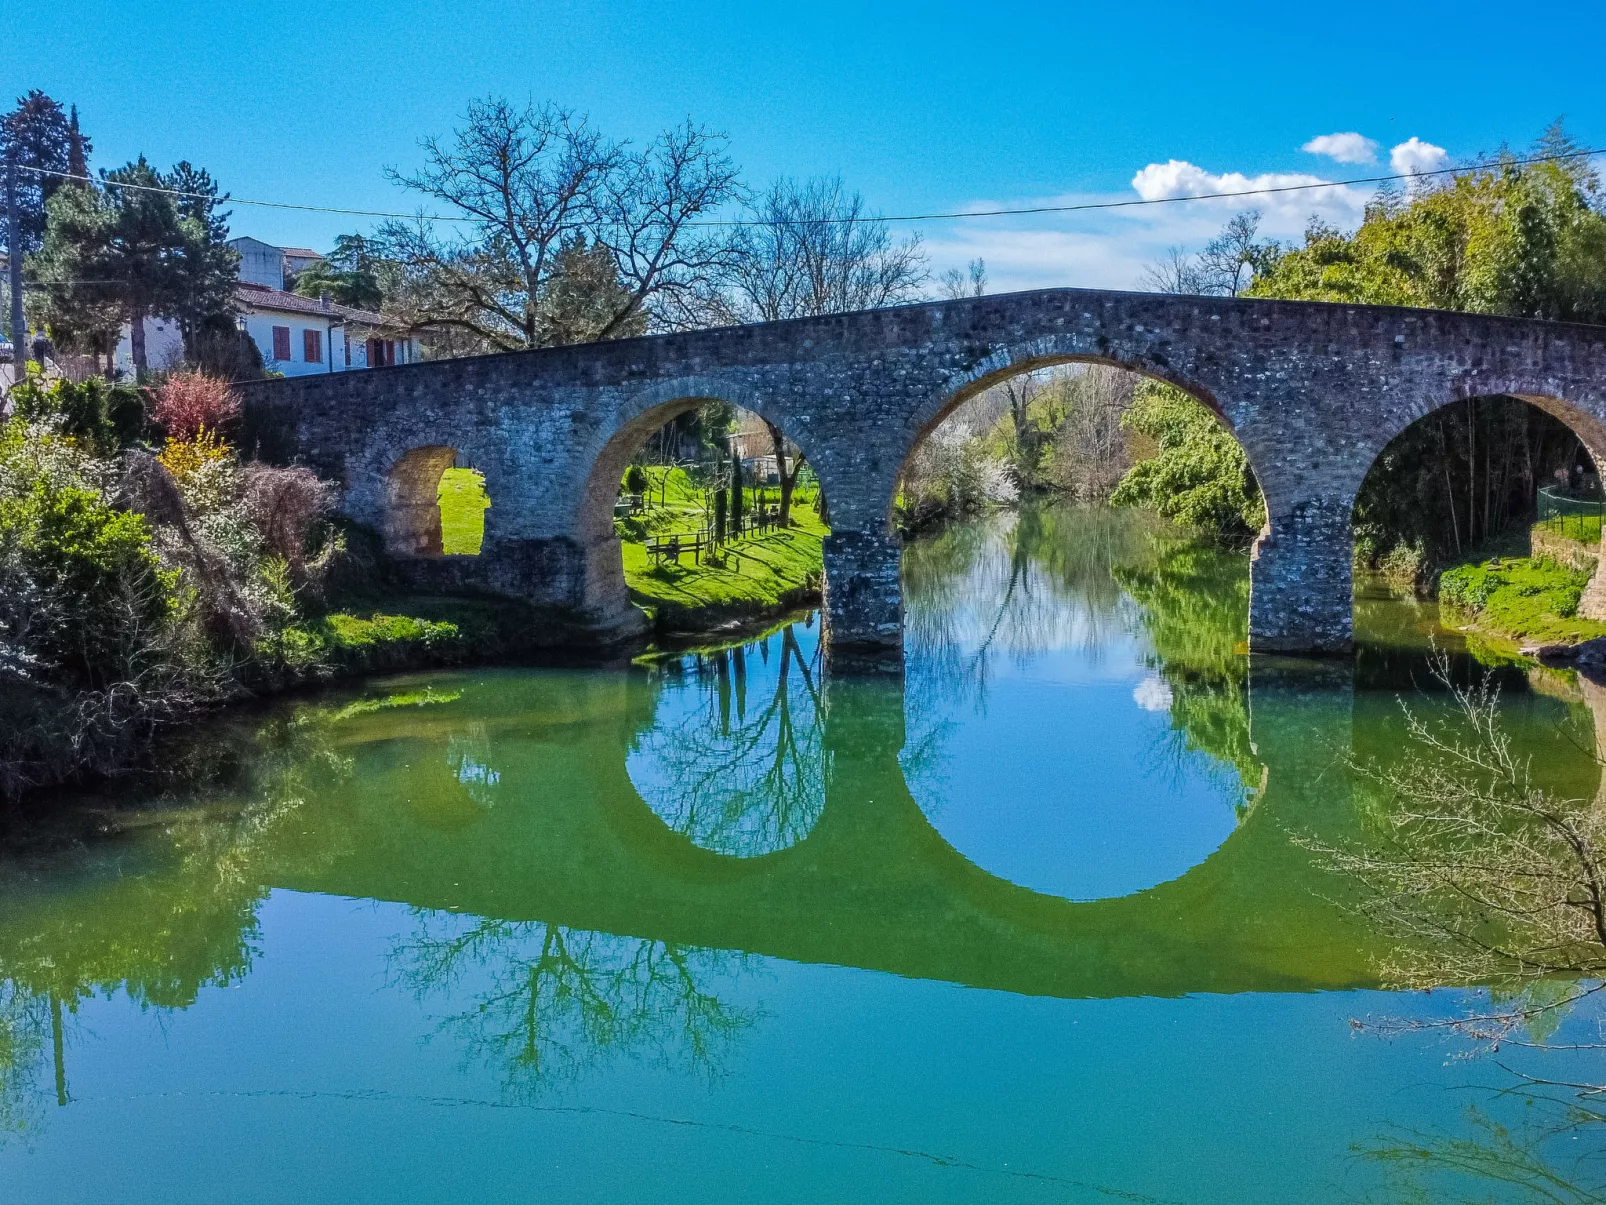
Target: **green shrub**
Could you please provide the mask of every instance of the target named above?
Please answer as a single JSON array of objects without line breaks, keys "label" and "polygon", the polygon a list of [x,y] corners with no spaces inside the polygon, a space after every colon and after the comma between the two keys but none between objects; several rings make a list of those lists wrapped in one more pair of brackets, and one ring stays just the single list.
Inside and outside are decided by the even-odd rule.
[{"label": "green shrub", "polygon": [[108,507],[97,492],[40,480],[23,496],[0,498],[0,569],[8,587],[0,601],[0,624],[43,663],[57,665],[85,684],[103,685],[126,673],[133,649],[163,629],[171,610],[175,575],[164,572],[151,546],[150,534],[142,517]]},{"label": "green shrub", "polygon": [[1127,430],[1148,438],[1158,446],[1154,455],[1135,464],[1121,481],[1110,500],[1116,505],[1148,507],[1171,519],[1233,541],[1245,541],[1260,529],[1266,519],[1264,503],[1246,455],[1236,439],[1201,403],[1172,386],[1150,381],[1138,386],[1121,423]]},{"label": "green shrub", "polygon": [[52,423],[61,435],[79,442],[92,455],[108,456],[144,435],[147,426],[144,390],[132,386],[112,384],[96,376],[77,383],[61,379],[46,383],[35,369],[11,392],[16,417],[31,423]]},{"label": "green shrub", "polygon": [[1502,583],[1500,575],[1483,564],[1468,564],[1448,570],[1440,576],[1439,595],[1442,603],[1473,613],[1482,610],[1491,595]]}]

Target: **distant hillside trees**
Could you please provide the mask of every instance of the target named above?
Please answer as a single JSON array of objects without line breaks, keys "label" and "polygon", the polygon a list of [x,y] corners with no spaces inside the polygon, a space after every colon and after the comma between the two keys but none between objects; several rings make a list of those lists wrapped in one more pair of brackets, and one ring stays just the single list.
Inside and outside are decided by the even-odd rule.
[{"label": "distant hillside trees", "polygon": [[[1362,224],[1349,234],[1313,218],[1301,246],[1285,247],[1257,238],[1255,215],[1241,215],[1198,257],[1174,252],[1151,272],[1150,284],[1166,291],[1352,303],[1415,306],[1551,320],[1606,323],[1606,214],[1597,174],[1558,122],[1535,143],[1527,163],[1508,151],[1486,165],[1415,183],[1407,193],[1385,187],[1366,209]],[[1575,469],[1582,445],[1561,422],[1517,399],[1495,398],[1444,407],[1410,428],[1383,453],[1363,486],[1356,505],[1357,546],[1364,561],[1409,561],[1419,578],[1449,559],[1463,555],[1530,508],[1538,485]],[[1233,457],[1202,455],[1195,469],[1214,462],[1222,477],[1210,488],[1221,498],[1237,495],[1243,467]],[[1141,482],[1162,477],[1155,463],[1183,452],[1161,448],[1156,458],[1136,465],[1122,495],[1137,501],[1152,494]],[[1200,410],[1197,431],[1213,445],[1222,435]],[[1240,525],[1240,507],[1213,508],[1232,530]]]},{"label": "distant hillside trees", "polygon": [[1407,194],[1384,189],[1367,208],[1362,226],[1347,235],[1313,218],[1302,246],[1278,256],[1257,273],[1245,292],[1250,296],[1356,303],[1407,305],[1529,318],[1587,322],[1606,322],[1606,221],[1597,173],[1557,122],[1533,145],[1533,156],[1570,156],[1523,164],[1511,152],[1500,155],[1492,165],[1455,173],[1442,184],[1421,184]]}]

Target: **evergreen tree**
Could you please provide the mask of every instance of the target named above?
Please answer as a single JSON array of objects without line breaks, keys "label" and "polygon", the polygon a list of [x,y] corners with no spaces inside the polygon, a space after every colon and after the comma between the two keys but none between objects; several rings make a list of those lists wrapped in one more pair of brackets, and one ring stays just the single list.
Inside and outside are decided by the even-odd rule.
[{"label": "evergreen tree", "polygon": [[[143,157],[102,177],[102,187],[76,185],[58,190],[51,200],[43,250],[30,261],[45,290],[45,321],[56,341],[96,354],[112,351],[120,324],[129,322],[132,356],[138,374],[147,371],[144,319],[151,316],[175,317],[183,330],[187,354],[194,358],[199,336],[212,317],[231,312],[237,256],[226,244],[228,230],[215,184],[204,171],[182,162],[167,176],[155,171]],[[175,197],[167,189],[195,195]]]},{"label": "evergreen tree", "polygon": [[43,286],[39,295],[43,323],[58,346],[97,357],[106,355],[108,377],[124,313],[120,291],[110,278],[99,274],[108,269],[116,217],[114,206],[100,189],[84,184],[58,190],[49,203],[49,220],[42,250],[28,261],[29,268]]},{"label": "evergreen tree", "polygon": [[206,171],[182,161],[161,178],[164,186],[184,195],[172,198],[182,245],[171,266],[170,300],[165,313],[179,321],[188,360],[197,360],[199,336],[210,317],[233,314],[239,255],[227,242],[229,214],[218,210],[228,197],[219,195],[217,185]]},{"label": "evergreen tree", "polygon": [[621,283],[616,256],[601,242],[588,242],[584,236],[578,236],[560,248],[554,268],[540,292],[538,311],[544,342],[551,346],[594,341],[611,325],[611,339],[644,335],[648,328],[647,314],[640,310],[617,322],[614,316],[630,303],[630,291]]},{"label": "evergreen tree", "polygon": [[385,298],[384,279],[395,274],[395,267],[387,263],[375,250],[370,240],[361,235],[339,235],[334,249],[329,255],[305,268],[296,276],[294,290],[298,295],[316,298],[327,295],[335,303],[371,311],[381,311]]},{"label": "evergreen tree", "polygon": [[18,99],[16,108],[0,120],[0,159],[39,171],[19,171],[17,179],[19,230],[25,255],[40,249],[46,228],[46,204],[65,182],[61,176],[41,173],[86,174],[90,142],[79,131],[75,107],[70,118],[58,102],[36,88]]},{"label": "evergreen tree", "polygon": [[729,529],[732,540],[741,534],[744,508],[743,484],[741,460],[739,456],[733,455],[730,488],[729,517]]}]

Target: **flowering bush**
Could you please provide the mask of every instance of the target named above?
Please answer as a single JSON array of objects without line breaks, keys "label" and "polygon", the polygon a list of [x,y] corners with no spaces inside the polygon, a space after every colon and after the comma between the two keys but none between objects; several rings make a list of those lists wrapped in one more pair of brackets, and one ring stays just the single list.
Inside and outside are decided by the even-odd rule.
[{"label": "flowering bush", "polygon": [[172,477],[180,483],[187,483],[202,473],[208,465],[228,460],[233,453],[213,429],[202,428],[190,436],[169,438],[157,458]]}]

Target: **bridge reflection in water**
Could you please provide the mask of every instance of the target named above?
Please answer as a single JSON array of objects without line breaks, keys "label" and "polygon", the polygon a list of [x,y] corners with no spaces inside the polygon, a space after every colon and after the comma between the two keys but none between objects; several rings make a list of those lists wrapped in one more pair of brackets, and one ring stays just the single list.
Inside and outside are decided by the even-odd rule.
[{"label": "bridge reflection in water", "polygon": [[[244,767],[247,786],[206,794],[201,810],[155,814],[162,834],[97,843],[0,887],[0,970],[68,1000],[125,978],[151,1004],[184,1004],[203,982],[227,981],[248,967],[253,904],[272,888],[402,903],[422,910],[628,937],[673,948],[759,954],[1035,995],[1097,997],[1337,988],[1373,984],[1371,939],[1335,901],[1344,889],[1288,839],[1295,832],[1331,841],[1359,835],[1345,760],[1398,747],[1396,693],[1424,680],[1420,634],[1397,605],[1360,616],[1376,635],[1354,664],[1242,656],[1243,559],[1147,538],[1136,556],[1123,519],[1101,552],[1041,526],[1052,514],[1007,527],[989,569],[980,546],[919,545],[906,565],[912,638],[908,675],[826,676],[810,619],[745,644],[635,668],[478,671],[393,680],[346,702],[289,705],[214,732],[209,757]],[[1076,637],[1024,615],[1043,594],[1045,573],[1081,605],[1088,624],[1123,622],[1140,631],[1177,748],[1238,780],[1239,815],[1218,848],[1176,877],[1122,897],[1080,901],[1026,888],[979,867],[946,840],[911,791],[942,756],[946,715],[987,691],[988,661]],[[1595,765],[1573,745],[1593,722],[1577,691],[1569,702],[1523,693],[1510,699],[1518,737],[1576,755],[1543,759],[1568,792],[1593,794]],[[955,557],[971,575],[993,573],[972,623],[939,586],[956,580]],[[1085,563],[1064,563],[1065,547],[1081,548]],[[120,970],[114,951],[143,953]]]}]

